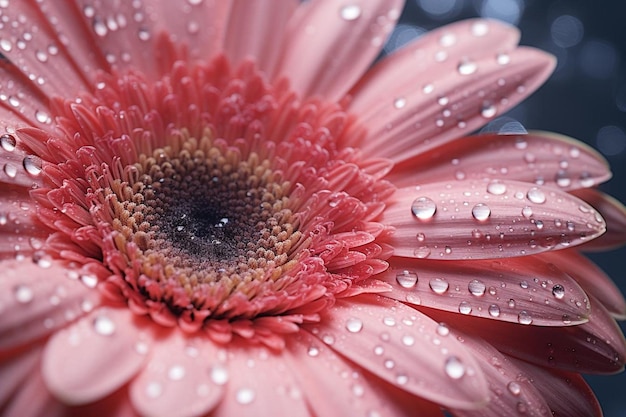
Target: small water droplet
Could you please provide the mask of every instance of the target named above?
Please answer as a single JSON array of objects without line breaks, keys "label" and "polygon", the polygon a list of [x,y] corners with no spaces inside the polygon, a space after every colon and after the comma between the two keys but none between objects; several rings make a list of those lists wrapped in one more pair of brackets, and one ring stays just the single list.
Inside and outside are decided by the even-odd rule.
[{"label": "small water droplet", "polygon": [[219,364],[212,366],[210,373],[210,377],[213,383],[220,386],[226,384],[229,379],[229,374],[227,368]]},{"label": "small water droplet", "polygon": [[500,313],[500,309],[498,305],[492,304],[491,304],[488,309],[489,315],[493,317],[499,317]]},{"label": "small water droplet", "polygon": [[14,295],[17,301],[24,304],[28,303],[32,301],[34,297],[34,293],[31,288],[25,285],[17,285],[14,289]]},{"label": "small water droplet", "polygon": [[513,381],[512,381],[508,383],[507,387],[509,391],[512,394],[516,396],[519,396],[521,392],[521,386],[517,383]]},{"label": "small water droplet", "polygon": [[490,208],[486,205],[482,203],[480,203],[475,205],[472,209],[472,215],[476,220],[481,221],[485,221],[490,218],[491,212]]},{"label": "small water droplet", "polygon": [[457,40],[456,35],[452,33],[447,33],[440,37],[439,44],[444,47],[449,47],[455,44]]},{"label": "small water droplet", "polygon": [[531,207],[529,206],[525,206],[522,210],[522,214],[525,218],[529,218],[533,215],[533,211]]},{"label": "small water droplet", "polygon": [[145,394],[150,398],[157,398],[162,394],[163,390],[163,388],[161,384],[157,382],[151,382],[146,385],[145,390]]},{"label": "small water droplet", "polygon": [[16,140],[14,136],[8,134],[4,134],[0,136],[0,146],[6,151],[7,151],[11,152],[15,150],[16,146]]},{"label": "small water droplet", "polygon": [[362,11],[359,5],[348,5],[343,7],[340,10],[340,14],[341,18],[347,21],[352,21],[358,19],[361,15]]},{"label": "small water droplet", "polygon": [[387,326],[392,327],[396,325],[396,321],[393,317],[389,316],[387,316],[383,318],[383,323]]},{"label": "small water droplet", "polygon": [[361,331],[363,327],[363,323],[360,319],[356,318],[349,318],[346,322],[346,328],[349,332],[353,333],[357,333]]},{"label": "small water droplet", "polygon": [[98,36],[103,37],[107,35],[108,31],[108,29],[106,25],[101,20],[97,19],[95,19],[93,23],[93,27],[94,31]]},{"label": "small water droplet", "polygon": [[482,282],[478,280],[472,280],[468,285],[468,289],[471,294],[478,297],[484,295],[486,290],[486,285]]},{"label": "small water droplet", "polygon": [[185,376],[186,372],[184,367],[180,365],[173,365],[168,371],[168,378],[171,380],[180,380]]},{"label": "small water droplet", "polygon": [[509,299],[507,304],[509,308],[515,308],[515,306],[516,304],[514,299]]},{"label": "small water droplet", "polygon": [[101,314],[94,319],[93,324],[95,332],[101,335],[106,336],[110,336],[115,332],[116,328],[115,324],[108,316]]},{"label": "small water droplet", "polygon": [[495,181],[491,182],[487,185],[487,192],[493,195],[502,195],[506,193],[507,189],[506,185],[502,183]]},{"label": "small water droplet", "polygon": [[5,52],[10,52],[12,49],[12,43],[7,39],[1,39],[0,42],[0,48]]},{"label": "small water droplet", "polygon": [[91,274],[82,274],[78,277],[82,283],[89,288],[95,288],[98,283],[98,279],[95,275]]},{"label": "small water droplet", "polygon": [[553,286],[552,291],[553,296],[558,299],[563,299],[563,298],[565,294],[565,289],[562,285],[558,284],[557,284]]},{"label": "small water droplet", "polygon": [[477,70],[477,64],[471,61],[464,60],[458,65],[457,69],[460,75],[470,75],[476,72]]},{"label": "small water droplet", "polygon": [[396,383],[400,385],[405,385],[408,381],[408,376],[404,374],[398,374],[396,377]]},{"label": "small water droplet", "polygon": [[500,53],[496,55],[496,62],[500,65],[506,65],[510,63],[510,57],[508,54],[504,53]]},{"label": "small water droplet", "polygon": [[440,96],[437,101],[439,105],[444,106],[446,106],[449,102],[449,98],[446,96]]},{"label": "small water droplet", "polygon": [[406,346],[413,346],[415,342],[415,338],[411,335],[404,335],[402,338],[402,343]]},{"label": "small water droplet", "polygon": [[15,178],[17,175],[17,169],[14,164],[8,163],[6,165],[5,163],[4,169],[3,169],[6,175],[10,178]]},{"label": "small water droplet", "polygon": [[396,280],[399,285],[404,288],[414,288],[418,281],[418,277],[416,273],[410,271],[404,270],[396,274]]},{"label": "small water droplet", "polygon": [[450,331],[448,326],[444,323],[439,323],[436,329],[436,333],[440,336],[444,337],[448,335],[449,335]]},{"label": "small water droplet", "polygon": [[532,323],[532,321],[533,321],[531,316],[527,311],[523,310],[518,314],[518,322],[521,324],[528,325]]},{"label": "small water droplet", "polygon": [[417,258],[422,259],[427,258],[430,256],[431,252],[430,248],[427,246],[423,246],[416,248],[414,251],[414,256]]},{"label": "small water droplet", "polygon": [[319,348],[318,348],[315,346],[310,346],[307,351],[307,354],[312,357],[317,357],[319,354],[320,353]]},{"label": "small water droplet", "polygon": [[393,104],[395,109],[400,109],[406,106],[406,100],[404,97],[400,97],[395,99]]},{"label": "small water droplet", "polygon": [[236,400],[239,404],[246,405],[250,404],[254,401],[255,395],[255,391],[249,388],[242,388],[236,391]]},{"label": "small water droplet", "polygon": [[458,309],[460,313],[466,315],[471,313],[472,309],[471,305],[466,301],[462,301],[459,305]]},{"label": "small water droplet", "polygon": [[421,220],[427,220],[431,219],[434,215],[436,211],[436,205],[434,201],[427,197],[419,197],[413,201],[411,208],[412,214],[417,218]]},{"label": "small water droplet", "polygon": [[537,204],[541,204],[545,203],[546,199],[546,197],[544,193],[539,188],[535,187],[532,187],[527,193],[527,197],[530,202]]},{"label": "small water droplet", "polygon": [[481,111],[481,115],[485,118],[491,118],[495,116],[497,111],[496,107],[492,104],[487,102],[488,103],[484,103]]},{"label": "small water droplet", "polygon": [[437,294],[443,294],[448,290],[449,286],[448,282],[443,279],[439,278],[435,278],[437,279],[431,279],[429,283],[431,290]]},{"label": "small water droplet", "polygon": [[423,86],[422,91],[425,94],[429,94],[433,92],[434,91],[434,87],[433,84],[427,84]]},{"label": "small water droplet", "polygon": [[481,37],[486,35],[489,31],[489,27],[487,23],[483,21],[478,21],[474,23],[473,22],[471,29],[472,34],[477,37]]},{"label": "small water droplet", "polygon": [[331,345],[333,344],[335,340],[334,336],[330,335],[331,334],[327,334],[323,336],[322,339],[323,342],[329,345]]},{"label": "small water droplet", "polygon": [[42,170],[42,161],[38,156],[34,155],[27,155],[23,160],[23,166],[27,173],[32,176],[37,176],[41,174]]},{"label": "small water droplet", "polygon": [[462,378],[465,374],[466,370],[463,364],[460,359],[455,356],[451,356],[445,360],[445,371],[448,376],[453,379],[458,379]]},{"label": "small water droplet", "polygon": [[43,123],[50,123],[51,120],[49,115],[44,111],[40,110],[37,110],[35,113],[35,117],[38,122]]}]

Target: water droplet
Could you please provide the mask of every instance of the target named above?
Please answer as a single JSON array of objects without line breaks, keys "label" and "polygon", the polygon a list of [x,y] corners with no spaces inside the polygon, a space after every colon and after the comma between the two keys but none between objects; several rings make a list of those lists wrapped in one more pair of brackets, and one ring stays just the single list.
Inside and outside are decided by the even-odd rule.
[{"label": "water droplet", "polygon": [[571,184],[571,179],[566,171],[558,171],[555,175],[555,181],[559,187],[566,188],[564,187],[569,187]]},{"label": "water droplet", "polygon": [[481,111],[481,115],[485,118],[491,118],[495,116],[497,111],[496,106],[490,103],[484,103]]},{"label": "water droplet", "polygon": [[106,336],[110,336],[115,332],[116,328],[115,324],[110,318],[106,316],[101,314],[94,319],[93,324],[95,332],[101,335]]},{"label": "water droplet", "polygon": [[44,111],[40,110],[37,110],[35,113],[35,117],[38,122],[43,123],[50,123],[51,120],[49,115]]},{"label": "water droplet", "polygon": [[440,278],[435,278],[437,279],[431,279],[429,283],[431,290],[437,294],[443,294],[448,290],[449,286],[448,282]]},{"label": "water droplet", "polygon": [[417,218],[421,220],[427,220],[431,219],[434,215],[436,211],[436,205],[434,201],[427,197],[419,197],[413,201],[411,208],[412,214]]},{"label": "water droplet", "polygon": [[91,274],[81,274],[79,278],[82,283],[89,288],[95,288],[98,283],[98,279],[95,275]]},{"label": "water droplet", "polygon": [[415,338],[411,335],[404,335],[402,338],[402,343],[406,346],[413,346],[415,342]]},{"label": "water droplet", "polygon": [[355,20],[361,16],[362,11],[359,5],[348,5],[343,7],[340,10],[340,14],[341,18],[348,21],[352,21]]},{"label": "water droplet", "polygon": [[532,323],[532,321],[533,321],[531,316],[527,311],[523,310],[518,314],[518,322],[521,324],[528,325]]},{"label": "water droplet", "polygon": [[404,288],[414,288],[418,281],[418,277],[416,273],[405,270],[396,274],[396,280],[399,285]]},{"label": "water droplet", "polygon": [[25,285],[19,285],[14,288],[14,295],[17,301],[24,304],[32,301],[34,297],[34,294],[31,288]]},{"label": "water droplet", "polygon": [[462,301],[459,305],[458,309],[461,314],[465,314],[466,315],[471,313],[472,309],[471,305],[466,301]]},{"label": "water droplet", "polygon": [[529,218],[533,215],[533,211],[531,207],[529,206],[525,206],[522,210],[522,214],[525,218]]},{"label": "water droplet", "polygon": [[558,299],[563,299],[563,298],[565,294],[565,289],[562,285],[558,284],[557,284],[553,286],[552,291],[553,296]]},{"label": "water droplet", "polygon": [[456,35],[452,33],[448,33],[446,34],[442,35],[439,41],[440,45],[445,47],[449,47],[455,44],[457,40]]},{"label": "water droplet", "polygon": [[510,57],[508,54],[504,53],[499,53],[501,54],[497,54],[496,59],[497,63],[501,65],[506,65],[510,63]]},{"label": "water droplet", "polygon": [[42,161],[38,156],[34,155],[27,155],[23,160],[23,166],[27,173],[32,176],[38,176],[42,171]]},{"label": "water droplet", "polygon": [[38,61],[44,63],[48,61],[48,56],[46,52],[39,50],[37,51],[36,51],[35,55]]},{"label": "water droplet", "polygon": [[471,31],[474,36],[481,37],[486,35],[489,31],[489,27],[487,23],[483,21],[478,21],[472,24]]},{"label": "water droplet", "polygon": [[439,105],[444,106],[446,106],[449,102],[449,98],[446,96],[440,96],[437,101]]},{"label": "water droplet", "polygon": [[315,346],[310,346],[307,351],[307,354],[312,357],[317,357],[319,354],[320,353],[319,348],[318,348]]},{"label": "water droplet", "polygon": [[408,376],[404,374],[398,374],[396,378],[396,383],[400,385],[405,385],[408,381]]},{"label": "water droplet", "polygon": [[15,150],[16,146],[16,140],[14,136],[8,134],[4,134],[0,136],[0,145],[5,151],[9,151],[10,152]]},{"label": "water droplet", "polygon": [[433,84],[427,84],[423,86],[422,91],[425,94],[429,94],[433,92],[434,91],[434,87]]},{"label": "water droplet", "polygon": [[454,356],[451,356],[445,360],[445,371],[448,376],[453,379],[458,379],[462,378],[465,374],[465,367],[458,357]]},{"label": "water droplet", "polygon": [[516,396],[520,395],[521,391],[521,386],[517,383],[513,381],[512,381],[508,383],[507,387],[509,391],[512,394]]},{"label": "water droplet", "polygon": [[546,199],[546,197],[544,193],[539,188],[535,187],[533,187],[527,192],[527,196],[528,200],[536,204],[541,204],[545,203]]},{"label": "water droplet", "polygon": [[346,322],[346,328],[349,332],[353,333],[357,333],[361,331],[363,327],[363,323],[360,319],[354,318],[349,318]]},{"label": "water droplet", "polygon": [[387,326],[392,327],[396,325],[396,321],[393,317],[389,316],[387,316],[383,318],[383,323]]},{"label": "water droplet", "polygon": [[423,242],[424,241],[426,237],[424,233],[420,232],[421,233],[417,233],[416,238],[419,242]]},{"label": "water droplet", "polygon": [[464,75],[470,75],[476,72],[477,68],[477,66],[475,62],[465,60],[460,63],[457,68],[459,74]]},{"label": "water droplet", "polygon": [[393,104],[396,109],[400,109],[406,106],[406,100],[404,97],[400,97],[395,99]]},{"label": "water droplet", "polygon": [[98,36],[102,37],[106,36],[108,32],[108,28],[106,26],[101,20],[97,19],[93,21],[93,27],[94,31]]},{"label": "water droplet", "polygon": [[168,372],[168,378],[171,380],[180,380],[184,377],[186,372],[184,367],[179,365],[175,365],[170,368]]},{"label": "water droplet", "polygon": [[436,333],[440,336],[444,337],[448,335],[449,335],[450,331],[448,326],[444,323],[439,323],[436,329]]},{"label": "water droplet", "polygon": [[157,382],[151,382],[146,385],[145,390],[145,394],[150,398],[157,398],[162,394],[163,390],[163,388],[161,384]]},{"label": "water droplet", "polygon": [[472,208],[472,215],[476,220],[481,221],[486,221],[490,216],[491,212],[490,208],[486,205],[482,203],[479,203]]},{"label": "water droplet", "polygon": [[141,28],[140,30],[139,28],[138,35],[139,39],[143,41],[147,41],[149,40],[151,36],[150,32],[146,29],[145,28]]},{"label": "water droplet", "polygon": [[427,246],[423,246],[416,248],[414,251],[414,256],[417,258],[422,259],[426,258],[430,256],[431,252],[430,248]]},{"label": "water droplet", "polygon": [[15,178],[17,175],[17,169],[14,164],[7,163],[6,165],[5,163],[4,169],[3,169],[6,175],[10,178]]},{"label": "water droplet", "polygon": [[332,345],[334,342],[335,341],[334,336],[330,335],[331,334],[327,334],[323,336],[322,339],[323,342],[329,345]]},{"label": "water droplet", "polygon": [[507,189],[506,185],[502,183],[494,181],[495,182],[490,182],[487,186],[487,192],[494,195],[502,195],[506,193]]},{"label": "water droplet", "polygon": [[500,313],[500,307],[494,304],[491,304],[488,309],[489,315],[493,317],[499,317]]},{"label": "water droplet", "polygon": [[239,404],[246,405],[251,404],[254,400],[255,396],[255,392],[252,389],[248,388],[240,388],[236,393],[236,400]]},{"label": "water droplet", "polygon": [[3,51],[8,52],[10,52],[12,49],[12,43],[7,39],[1,39],[0,42],[0,47]]},{"label": "water droplet", "polygon": [[227,368],[221,365],[213,365],[210,372],[210,377],[213,383],[220,386],[226,384],[229,379],[229,374]]},{"label": "water droplet", "polygon": [[486,285],[482,282],[478,280],[472,280],[468,285],[468,289],[471,294],[475,296],[481,296],[485,294],[486,289]]}]

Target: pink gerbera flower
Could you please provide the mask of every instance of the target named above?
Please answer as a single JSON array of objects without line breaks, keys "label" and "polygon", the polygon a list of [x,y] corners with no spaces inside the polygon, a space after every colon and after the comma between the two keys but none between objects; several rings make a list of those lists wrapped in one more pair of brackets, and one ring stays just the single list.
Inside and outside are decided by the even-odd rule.
[{"label": "pink gerbera flower", "polygon": [[546,79],[555,64],[551,55],[519,46],[517,29],[492,20],[461,21],[428,34],[370,68],[402,9],[401,0],[319,1],[137,0],[122,2],[0,0],[1,197],[0,202],[0,411],[9,416],[120,415],[175,416],[339,416],[438,415],[473,416],[532,415],[591,416],[602,412],[580,373],[617,373],[626,362],[626,343],[614,319],[626,316],[626,303],[609,279],[576,248],[605,248],[626,242],[626,211],[622,205],[592,187],[611,177],[607,164],[597,153],[575,140],[543,132],[521,135],[467,135],[522,100]]}]

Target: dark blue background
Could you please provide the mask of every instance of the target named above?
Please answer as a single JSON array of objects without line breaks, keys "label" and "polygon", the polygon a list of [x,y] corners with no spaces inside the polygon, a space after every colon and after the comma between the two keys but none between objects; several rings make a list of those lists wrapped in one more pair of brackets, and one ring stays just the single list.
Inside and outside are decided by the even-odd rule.
[{"label": "dark blue background", "polygon": [[[592,2],[588,0],[408,0],[404,13],[386,48],[388,52],[426,31],[460,19],[481,16],[498,18],[516,25],[522,30],[521,44],[535,46],[557,55],[559,63],[554,74],[545,86],[508,115],[519,121],[528,129],[550,130],[583,140],[604,154],[612,167],[614,178],[600,188],[626,203],[626,22],[626,1],[620,0]],[[611,376],[592,376],[588,379],[600,400],[606,417],[626,417],[626,372]],[[590,255],[615,281],[626,294],[626,278],[624,274],[626,263],[626,249],[622,248],[608,253]],[[626,328],[622,321],[622,330]]]}]

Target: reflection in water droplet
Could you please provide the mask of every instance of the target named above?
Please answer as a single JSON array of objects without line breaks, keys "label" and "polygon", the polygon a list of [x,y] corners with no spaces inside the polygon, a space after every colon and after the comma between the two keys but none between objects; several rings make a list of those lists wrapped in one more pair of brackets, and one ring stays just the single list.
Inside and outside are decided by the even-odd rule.
[{"label": "reflection in water droplet", "polygon": [[461,314],[465,314],[466,315],[471,313],[472,309],[471,305],[466,301],[462,301],[459,305],[458,309]]},{"label": "reflection in water droplet", "polygon": [[486,205],[482,203],[479,203],[472,208],[472,215],[476,220],[481,221],[485,221],[490,217],[491,213],[491,212],[490,208]]},{"label": "reflection in water droplet", "polygon": [[437,279],[431,279],[429,283],[431,290],[437,294],[442,294],[446,292],[448,290],[449,286],[448,282],[440,278],[435,278]]},{"label": "reflection in water droplet", "polygon": [[38,176],[42,171],[42,161],[38,156],[34,155],[27,155],[23,160],[23,166],[27,173],[32,176]]},{"label": "reflection in water droplet", "polygon": [[533,321],[531,316],[527,311],[523,310],[518,314],[518,322],[521,324],[528,325],[532,323],[532,321]]},{"label": "reflection in water droplet", "polygon": [[492,304],[491,304],[488,309],[489,314],[493,317],[499,317],[500,313],[500,309],[498,305]]},{"label": "reflection in water droplet", "polygon": [[421,220],[427,220],[431,219],[434,215],[436,211],[436,205],[434,201],[427,197],[421,197],[414,200],[411,207],[412,214],[417,218]]},{"label": "reflection in water droplet", "polygon": [[410,271],[404,270],[396,274],[396,280],[399,285],[404,288],[414,288],[418,281],[418,277],[416,273]]},{"label": "reflection in water droplet", "polygon": [[553,286],[552,291],[553,296],[558,299],[563,299],[563,298],[565,294],[565,289],[562,285],[558,284],[557,284]]},{"label": "reflection in water droplet", "polygon": [[0,136],[0,145],[5,151],[9,151],[10,152],[15,150],[16,146],[16,140],[14,136],[7,134],[5,134]]},{"label": "reflection in water droplet", "polygon": [[468,289],[471,294],[478,297],[484,295],[486,290],[486,285],[482,282],[478,280],[472,280],[468,285]]}]

